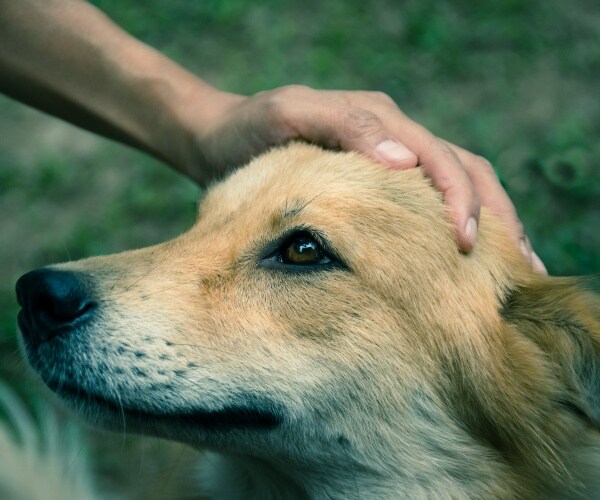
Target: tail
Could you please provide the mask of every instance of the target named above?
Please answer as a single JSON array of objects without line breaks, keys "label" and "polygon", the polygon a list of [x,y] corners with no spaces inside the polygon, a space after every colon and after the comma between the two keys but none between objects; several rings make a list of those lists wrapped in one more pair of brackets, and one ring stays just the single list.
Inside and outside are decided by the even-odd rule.
[{"label": "tail", "polygon": [[94,500],[89,470],[86,459],[84,448],[77,438],[77,430],[61,427],[52,415],[43,417],[38,424],[24,404],[7,386],[0,381],[0,498],[8,500]]}]

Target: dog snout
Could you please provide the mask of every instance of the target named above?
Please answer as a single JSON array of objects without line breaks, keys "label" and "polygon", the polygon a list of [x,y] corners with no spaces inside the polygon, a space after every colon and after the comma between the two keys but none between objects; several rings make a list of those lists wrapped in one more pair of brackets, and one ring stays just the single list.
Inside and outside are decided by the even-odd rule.
[{"label": "dog snout", "polygon": [[93,300],[87,281],[78,273],[42,268],[25,274],[17,281],[16,288],[17,300],[22,309],[19,315],[19,326],[25,338],[35,344],[50,340],[59,334],[66,333],[90,321],[97,307],[97,302]]}]

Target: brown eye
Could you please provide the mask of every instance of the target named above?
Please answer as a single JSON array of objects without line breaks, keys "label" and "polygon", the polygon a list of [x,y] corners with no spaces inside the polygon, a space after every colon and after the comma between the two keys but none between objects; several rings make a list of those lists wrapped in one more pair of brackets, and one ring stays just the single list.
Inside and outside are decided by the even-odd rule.
[{"label": "brown eye", "polygon": [[299,235],[287,242],[287,246],[283,249],[282,256],[282,262],[297,265],[306,265],[322,263],[324,255],[324,253],[317,241],[309,235]]},{"label": "brown eye", "polygon": [[264,249],[258,265],[264,268],[276,269],[284,272],[303,273],[314,273],[334,268],[338,269],[347,267],[332,249],[327,239],[318,233],[300,228],[278,241],[274,241]]}]

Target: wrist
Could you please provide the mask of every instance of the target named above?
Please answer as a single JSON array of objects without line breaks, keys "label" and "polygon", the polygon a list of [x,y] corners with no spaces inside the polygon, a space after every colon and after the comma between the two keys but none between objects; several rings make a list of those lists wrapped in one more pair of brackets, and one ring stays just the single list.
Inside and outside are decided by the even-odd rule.
[{"label": "wrist", "polygon": [[107,111],[111,113],[116,126],[127,133],[131,143],[137,147],[168,163],[177,170],[189,176],[184,137],[188,135],[185,120],[187,103],[191,102],[191,96],[198,95],[202,101],[208,100],[211,93],[217,90],[202,82],[193,75],[149,46],[127,37],[122,46],[107,48],[106,55],[115,86],[113,95],[118,95],[119,109]]},{"label": "wrist", "polygon": [[110,115],[110,120],[116,128],[125,134],[129,143],[164,161],[180,172],[198,182],[202,183],[219,173],[211,171],[211,163],[204,160],[203,139],[230,107],[244,98],[217,90],[151,47],[124,34],[123,38],[105,47],[104,61],[111,74],[111,97],[102,112]]},{"label": "wrist", "polygon": [[165,160],[176,169],[200,184],[204,184],[211,179],[218,177],[222,174],[220,165],[211,158],[210,149],[210,141],[214,140],[214,134],[227,119],[230,111],[246,98],[236,94],[222,91],[207,84],[191,74],[192,80],[188,81],[183,92],[172,95],[166,107],[167,124],[163,136],[166,151]]}]

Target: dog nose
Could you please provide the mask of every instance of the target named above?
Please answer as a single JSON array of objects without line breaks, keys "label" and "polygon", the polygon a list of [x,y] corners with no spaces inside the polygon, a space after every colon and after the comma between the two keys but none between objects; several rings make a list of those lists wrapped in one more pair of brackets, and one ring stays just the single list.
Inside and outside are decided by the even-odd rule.
[{"label": "dog nose", "polygon": [[74,328],[80,326],[89,320],[97,306],[96,302],[91,299],[81,278],[76,273],[43,268],[26,273],[17,281],[16,288],[17,300],[22,309],[19,315],[19,325],[24,336],[29,340],[37,344],[51,339],[60,333],[68,332]]}]

